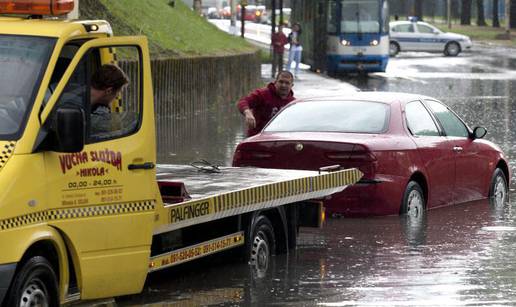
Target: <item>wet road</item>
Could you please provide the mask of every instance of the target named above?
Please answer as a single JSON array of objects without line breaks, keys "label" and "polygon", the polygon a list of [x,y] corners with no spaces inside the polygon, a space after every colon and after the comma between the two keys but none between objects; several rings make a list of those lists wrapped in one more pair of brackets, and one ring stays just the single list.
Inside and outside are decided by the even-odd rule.
[{"label": "wet road", "polygon": [[[392,217],[361,219],[329,219],[324,230],[304,230],[300,238],[298,249],[288,255],[276,256],[272,267],[265,277],[257,278],[246,264],[228,262],[222,257],[216,257],[151,275],[142,294],[116,300],[118,306],[175,306],[221,305],[227,306],[516,306],[516,194],[512,188],[512,202],[501,208],[494,208],[485,200],[430,211],[422,224],[410,225],[402,218]],[[368,78],[342,78],[363,90],[382,90],[418,93],[436,97],[452,107],[472,126],[483,125],[490,131],[486,137],[500,145],[509,157],[513,175],[515,171],[516,79],[516,53],[503,49],[477,47],[475,52],[451,58],[428,54],[402,54],[390,62],[387,73],[373,75]],[[211,114],[188,118],[171,123],[171,119],[161,119],[158,126],[159,135],[159,162],[187,163],[202,158],[224,165],[229,165],[234,147],[243,137],[242,120],[231,105],[214,109]],[[303,73],[296,83],[297,97],[313,94],[309,87],[316,86],[319,93],[349,90],[349,86],[333,80],[318,81]]]}]

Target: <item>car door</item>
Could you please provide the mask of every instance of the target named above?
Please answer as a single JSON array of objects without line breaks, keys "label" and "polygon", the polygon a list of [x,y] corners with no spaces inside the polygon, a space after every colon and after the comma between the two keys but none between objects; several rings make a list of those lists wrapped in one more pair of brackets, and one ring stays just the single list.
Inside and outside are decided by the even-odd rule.
[{"label": "car door", "polygon": [[455,175],[455,165],[454,154],[449,143],[440,131],[435,121],[425,106],[418,100],[409,102],[405,106],[405,116],[407,127],[412,139],[416,145],[419,158],[419,166],[427,179],[428,189],[428,197],[427,208],[447,205],[451,203],[453,199],[452,195]]},{"label": "car door", "polygon": [[436,28],[424,23],[416,23],[416,27],[419,39],[417,49],[421,51],[440,51],[444,50],[444,45],[440,36],[440,31]]},{"label": "car door", "polygon": [[[156,160],[155,149],[152,92],[150,88],[150,69],[146,39],[141,38],[105,38],[92,40],[88,42],[68,42],[69,46],[75,44],[80,47],[74,56],[67,61],[61,60],[68,55],[60,54],[61,63],[66,63],[65,72],[51,79],[60,80],[41,115],[44,126],[51,126],[57,109],[63,107],[76,107],[86,111],[86,143],[82,151],[71,153],[48,151],[44,154],[49,203],[55,204],[58,209],[53,212],[52,226],[60,230],[69,243],[74,263],[79,270],[78,274],[81,298],[112,296],[140,291],[146,276],[151,243],[155,201],[157,196],[154,165]],[[90,90],[91,76],[106,63],[116,64],[128,75],[129,83],[117,98],[111,102],[109,116],[102,126],[107,130],[98,130],[91,121]]]},{"label": "car door", "polygon": [[417,43],[417,39],[413,23],[404,23],[393,26],[390,33],[392,39],[398,42],[402,51],[406,51],[415,50]]},{"label": "car door", "polygon": [[434,100],[424,100],[434,114],[445,133],[452,147],[454,153],[456,174],[455,179],[454,202],[459,203],[479,199],[485,197],[486,183],[489,182],[486,177],[491,175],[489,166],[490,160],[482,151],[479,142],[471,138],[468,129],[461,119],[447,107],[439,102]]}]

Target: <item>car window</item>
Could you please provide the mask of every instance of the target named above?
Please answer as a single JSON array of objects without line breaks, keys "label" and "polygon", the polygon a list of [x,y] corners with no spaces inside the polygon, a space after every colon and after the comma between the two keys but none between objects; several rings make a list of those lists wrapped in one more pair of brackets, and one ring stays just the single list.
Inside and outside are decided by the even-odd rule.
[{"label": "car window", "polygon": [[393,29],[394,32],[414,32],[414,29],[412,24],[399,24],[401,25],[396,25]]},{"label": "car window", "polygon": [[405,114],[408,127],[411,133],[416,136],[439,136],[439,132],[437,127],[431,116],[428,111],[423,105],[420,101],[413,101],[406,104],[405,109]]},{"label": "car window", "polygon": [[425,101],[433,112],[435,116],[438,120],[442,126],[447,136],[465,137],[469,136],[468,130],[462,121],[452,112],[445,106],[438,102],[433,100],[425,100]]},{"label": "car window", "polygon": [[426,25],[420,24],[418,24],[417,27],[418,27],[418,31],[421,33],[427,33],[431,34],[435,32],[434,28],[431,27]]},{"label": "car window", "polygon": [[339,132],[362,133],[380,133],[387,129],[390,108],[387,104],[365,101],[316,101],[312,102],[303,102],[292,104],[280,112],[269,124],[264,130],[268,132]]}]

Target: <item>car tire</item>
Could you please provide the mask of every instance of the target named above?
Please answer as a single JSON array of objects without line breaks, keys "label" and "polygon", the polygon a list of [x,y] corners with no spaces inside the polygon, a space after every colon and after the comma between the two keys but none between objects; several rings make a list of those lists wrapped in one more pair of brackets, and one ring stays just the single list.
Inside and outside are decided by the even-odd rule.
[{"label": "car tire", "polygon": [[35,256],[23,263],[21,268],[17,273],[9,291],[7,305],[5,306],[48,306],[53,307],[59,305],[58,288],[57,278],[53,268],[46,258],[39,256]]},{"label": "car tire", "polygon": [[247,254],[249,259],[248,263],[257,274],[258,277],[263,277],[270,266],[271,259],[275,252],[275,239],[273,227],[269,219],[265,216],[261,214],[256,220],[252,229]]},{"label": "car tire", "polygon": [[449,42],[445,47],[444,54],[447,56],[457,56],[461,51],[460,45],[458,43],[454,42]]},{"label": "car tire", "polygon": [[418,183],[414,181],[410,181],[407,185],[403,196],[400,214],[407,215],[410,219],[417,220],[421,219],[425,214],[426,205],[423,191],[421,187]]},{"label": "car tire", "polygon": [[496,207],[500,207],[504,205],[508,198],[508,186],[506,178],[504,172],[500,168],[496,168],[492,175],[489,192],[489,197],[492,204]]},{"label": "car tire", "polygon": [[390,57],[394,57],[399,53],[400,49],[400,47],[398,43],[391,41],[389,44],[389,55]]}]

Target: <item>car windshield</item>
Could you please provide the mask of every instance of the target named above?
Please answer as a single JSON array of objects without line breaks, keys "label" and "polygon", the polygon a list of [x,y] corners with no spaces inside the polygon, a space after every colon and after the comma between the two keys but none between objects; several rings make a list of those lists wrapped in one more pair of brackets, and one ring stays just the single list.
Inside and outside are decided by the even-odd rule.
[{"label": "car windshield", "polygon": [[341,33],[377,33],[380,29],[380,1],[376,0],[342,0],[341,19]]},{"label": "car windshield", "polygon": [[382,103],[366,101],[315,101],[313,102],[303,102],[292,104],[280,112],[269,124],[264,130],[267,132],[336,132],[359,133],[380,133],[386,130],[389,116],[389,106]]},{"label": "car windshield", "polygon": [[24,121],[32,104],[40,82],[56,39],[28,36],[0,35],[0,139],[5,140],[10,140],[18,138],[21,133]]}]

